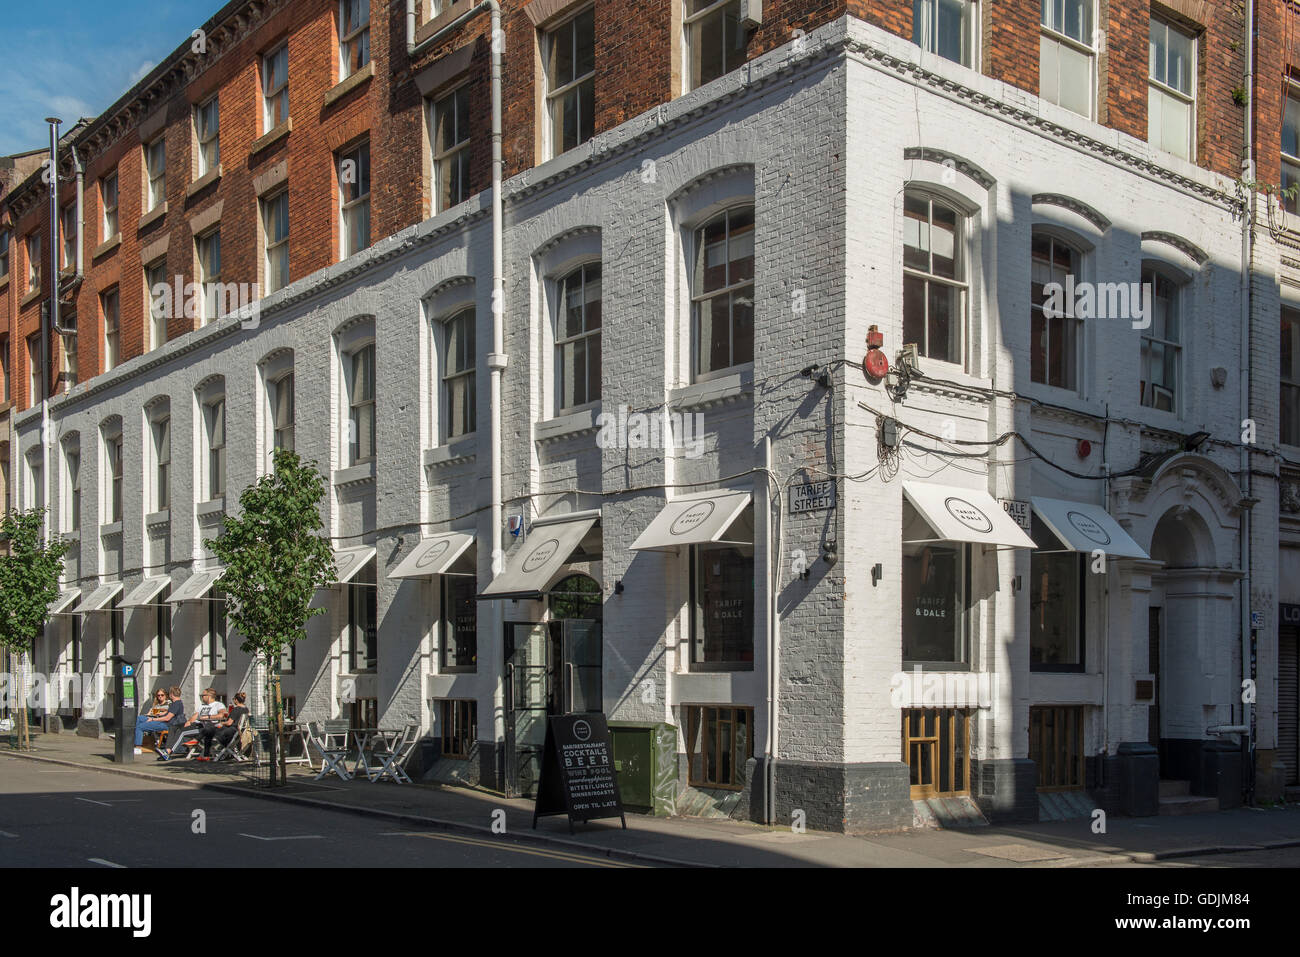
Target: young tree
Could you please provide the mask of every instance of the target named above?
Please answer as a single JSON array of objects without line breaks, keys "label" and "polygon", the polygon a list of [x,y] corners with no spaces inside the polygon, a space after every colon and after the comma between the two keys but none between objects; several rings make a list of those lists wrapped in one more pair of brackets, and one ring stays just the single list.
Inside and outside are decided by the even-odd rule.
[{"label": "young tree", "polygon": [[308,607],[317,589],[333,583],[336,572],[332,548],[325,537],[320,508],[326,489],[325,479],[314,463],[303,463],[295,452],[277,448],[273,457],[273,470],[240,494],[241,515],[225,517],[222,534],[209,545],[226,569],[220,583],[228,604],[228,618],[244,639],[240,649],[261,659],[266,668],[268,708],[272,723],[271,746],[272,779],[278,764],[280,781],[284,784],[285,774],[281,742],[283,732],[279,672],[282,651],[304,635],[308,619],[326,610]]},{"label": "young tree", "polygon": [[[58,583],[69,543],[57,538],[47,542],[43,534],[45,508],[38,508],[7,513],[0,522],[0,536],[9,546],[8,555],[0,555],[0,644],[20,660],[32,652],[35,640],[48,622],[48,607],[59,595]],[[17,685],[19,746],[25,749],[29,745],[27,723],[27,690],[20,678]],[[24,674],[21,664],[17,674]]]}]

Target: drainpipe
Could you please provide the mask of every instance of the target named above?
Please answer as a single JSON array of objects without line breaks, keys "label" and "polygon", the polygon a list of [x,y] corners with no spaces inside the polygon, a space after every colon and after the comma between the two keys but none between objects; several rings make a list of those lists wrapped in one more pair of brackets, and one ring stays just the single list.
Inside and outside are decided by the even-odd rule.
[{"label": "drainpipe", "polygon": [[76,225],[77,231],[75,261],[75,274],[78,279],[84,277],[84,226],[85,222],[84,203],[84,168],[79,158],[75,145],[71,145],[70,150],[76,177]]},{"label": "drainpipe", "polygon": [[47,511],[43,520],[44,540],[50,541],[49,511],[50,507],[50,441],[49,397],[52,375],[50,331],[58,326],[59,317],[58,272],[59,243],[58,188],[59,184],[58,131],[61,120],[56,117],[46,117],[50,132],[50,160],[49,209],[50,218],[49,249],[50,285],[51,290],[48,321],[42,321],[41,337],[42,345],[41,447],[42,451],[42,501]]},{"label": "drainpipe", "polygon": [[[1254,195],[1252,189],[1242,222],[1242,316],[1240,340],[1240,398],[1243,420],[1251,416],[1251,386],[1253,366],[1251,350],[1252,299]],[[1245,106],[1243,174],[1252,183],[1256,178],[1255,145],[1253,134],[1255,82],[1254,68],[1255,48],[1254,36],[1256,9],[1255,0],[1246,0],[1245,75],[1246,102]],[[1251,509],[1242,509],[1240,521],[1240,562],[1242,571],[1240,620],[1241,676],[1243,682],[1250,678],[1251,622]],[[1248,729],[1242,734],[1244,787],[1247,791],[1247,803],[1253,803],[1254,768],[1251,759],[1255,744],[1247,711],[1250,706],[1242,703],[1242,723]],[[1239,465],[1243,478],[1245,498],[1249,501],[1253,496],[1250,454],[1243,442],[1239,454]]]},{"label": "drainpipe", "polygon": [[[777,749],[778,667],[777,661],[779,626],[778,582],[781,557],[779,537],[776,532],[776,522],[772,519],[769,495],[768,519],[767,523],[768,581],[769,600],[767,636],[767,685],[766,704],[767,708],[764,765],[764,823],[770,827],[775,821],[775,765]],[[778,509],[782,506],[773,467],[771,434],[764,437],[763,448],[767,483],[777,494]]]}]

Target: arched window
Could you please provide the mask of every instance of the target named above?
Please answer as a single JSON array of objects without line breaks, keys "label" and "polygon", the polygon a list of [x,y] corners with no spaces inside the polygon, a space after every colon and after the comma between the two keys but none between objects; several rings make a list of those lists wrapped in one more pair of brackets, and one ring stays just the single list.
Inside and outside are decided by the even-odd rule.
[{"label": "arched window", "polygon": [[556,336],[556,376],[558,387],[558,407],[562,411],[598,400],[601,394],[601,314],[602,310],[601,263],[595,262],[580,266],[561,279],[557,285]]},{"label": "arched window", "polygon": [[700,377],[753,361],[754,329],[754,275],[755,258],[754,239],[755,217],[753,204],[725,210],[694,229],[693,262],[690,274],[694,368],[695,378]]},{"label": "arched window", "polygon": [[440,383],[441,429],[443,443],[476,430],[476,312],[472,306],[453,313],[440,321],[439,364]]},{"label": "arched window", "polygon": [[1141,341],[1140,400],[1143,406],[1171,412],[1178,412],[1179,367],[1181,358],[1181,319],[1183,292],[1182,285],[1166,271],[1149,264],[1144,266],[1142,276],[1143,302],[1150,295],[1151,315],[1144,317],[1150,324],[1142,330]]},{"label": "arched window", "polygon": [[958,364],[963,362],[964,334],[968,294],[965,258],[965,217],[950,205],[921,191],[908,190],[904,202],[904,296],[903,301],[904,343],[916,343],[920,356]]},{"label": "arched window", "polygon": [[[1075,316],[1073,304],[1064,302],[1065,291],[1074,287],[1071,277],[1078,280],[1082,257],[1078,250],[1051,234],[1035,231],[1032,242],[1031,315],[1031,381],[1070,390],[1078,390],[1079,347],[1081,319]],[[1056,302],[1049,307],[1049,298]]]}]

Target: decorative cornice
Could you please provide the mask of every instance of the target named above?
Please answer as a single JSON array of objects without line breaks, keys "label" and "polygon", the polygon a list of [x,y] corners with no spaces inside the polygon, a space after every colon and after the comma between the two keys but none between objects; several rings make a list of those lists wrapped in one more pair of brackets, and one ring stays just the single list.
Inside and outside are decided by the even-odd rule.
[{"label": "decorative cornice", "polygon": [[910,147],[904,150],[904,159],[926,161],[948,166],[974,181],[987,191],[991,189],[996,181],[988,172],[960,156],[941,150],[925,147]]},{"label": "decorative cornice", "polygon": [[1210,260],[1209,254],[1199,247],[1177,235],[1162,231],[1146,231],[1141,234],[1142,241],[1159,242],[1170,246],[1178,250],[1199,265],[1203,265]]},{"label": "decorative cornice", "polygon": [[593,234],[600,235],[601,227],[594,225],[585,225],[567,229],[552,237],[535,250],[534,256],[542,256],[551,250],[564,243]]}]

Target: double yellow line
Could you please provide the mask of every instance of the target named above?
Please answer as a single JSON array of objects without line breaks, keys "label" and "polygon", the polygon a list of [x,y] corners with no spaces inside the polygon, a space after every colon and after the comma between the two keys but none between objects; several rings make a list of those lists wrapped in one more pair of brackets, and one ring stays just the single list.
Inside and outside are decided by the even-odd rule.
[{"label": "double yellow line", "polygon": [[511,842],[502,840],[497,841],[442,833],[410,832],[403,832],[407,836],[424,838],[501,851],[502,850],[572,863],[611,868],[635,868],[639,865],[591,857],[564,851],[527,848]]}]

